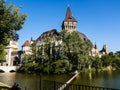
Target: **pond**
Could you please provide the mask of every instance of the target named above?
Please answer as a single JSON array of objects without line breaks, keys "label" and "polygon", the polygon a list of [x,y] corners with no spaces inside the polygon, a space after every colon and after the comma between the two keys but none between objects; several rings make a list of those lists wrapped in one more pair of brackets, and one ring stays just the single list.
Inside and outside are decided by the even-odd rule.
[{"label": "pond", "polygon": [[120,89],[120,71],[105,71],[103,72],[88,73],[80,73],[80,74],[76,79],[71,82],[71,83],[75,84],[79,84],[82,85],[80,84],[85,85],[95,86],[102,87],[113,88]]},{"label": "pond", "polygon": [[[40,82],[41,78],[43,80],[49,80],[61,82],[66,82],[70,77],[71,79],[72,75],[43,75],[29,74],[13,73],[0,73],[0,82],[4,83],[8,85],[12,86],[15,82],[19,84],[20,87],[24,90],[23,88],[27,88],[27,90],[40,90]],[[97,86],[104,87],[115,88],[120,89],[120,85],[119,87],[120,81],[120,71],[106,71],[102,72],[88,73],[80,73],[78,77],[71,82],[73,84],[79,84],[86,85]]]},{"label": "pond", "polygon": [[61,82],[66,82],[70,77],[71,79],[72,75],[41,75],[43,76],[34,74],[28,74],[14,73],[0,73],[0,82],[4,83],[10,86],[11,86],[15,83],[19,84],[19,85],[22,89],[23,90],[25,89],[23,88],[27,88],[27,90],[40,90],[40,80],[42,79],[43,80],[47,80]]}]

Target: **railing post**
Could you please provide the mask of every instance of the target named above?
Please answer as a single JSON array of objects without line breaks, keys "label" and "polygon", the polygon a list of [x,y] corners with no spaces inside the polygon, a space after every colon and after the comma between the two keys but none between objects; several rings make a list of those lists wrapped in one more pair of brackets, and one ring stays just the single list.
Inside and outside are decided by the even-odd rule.
[{"label": "railing post", "polygon": [[78,89],[80,90],[80,85],[78,85]]},{"label": "railing post", "polygon": [[40,90],[43,90],[42,83],[42,77],[40,73]]},{"label": "railing post", "polygon": [[54,90],[56,90],[56,81],[54,81]]},{"label": "railing post", "polygon": [[[120,90],[120,89],[107,88],[103,87],[92,86],[86,85],[81,85],[71,84],[67,84],[67,85],[64,83],[62,83],[54,81],[46,81],[44,84],[41,82],[43,85],[43,88],[45,84],[45,88],[43,89],[41,88],[42,86],[41,87],[40,85],[40,90]],[[46,86],[46,85],[51,85],[47,87]],[[62,84],[64,85],[61,85]],[[60,87],[61,86],[63,87]]]}]

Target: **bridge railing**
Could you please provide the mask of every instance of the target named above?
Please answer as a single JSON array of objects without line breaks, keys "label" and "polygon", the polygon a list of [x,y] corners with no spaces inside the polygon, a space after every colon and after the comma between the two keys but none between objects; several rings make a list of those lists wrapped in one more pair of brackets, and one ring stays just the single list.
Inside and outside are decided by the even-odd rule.
[{"label": "bridge railing", "polygon": [[120,89],[107,88],[103,87],[91,86],[85,85],[81,85],[69,84],[66,88],[65,90],[120,90]]},{"label": "bridge railing", "polygon": [[21,66],[0,66],[0,70],[4,71],[5,72],[9,72],[13,70],[14,71],[15,71]]},{"label": "bridge railing", "polygon": [[[70,84],[69,84],[65,87],[67,88],[61,89],[62,90],[120,90],[120,89],[107,88],[103,87],[92,86],[84,85]],[[42,90],[60,90],[59,88],[64,84],[66,83],[64,83],[53,81],[44,80],[43,83]]]}]

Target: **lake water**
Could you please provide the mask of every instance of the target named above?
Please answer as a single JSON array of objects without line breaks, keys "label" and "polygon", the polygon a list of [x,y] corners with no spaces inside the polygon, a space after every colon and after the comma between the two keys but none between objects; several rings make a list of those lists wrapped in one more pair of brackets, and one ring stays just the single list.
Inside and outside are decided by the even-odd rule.
[{"label": "lake water", "polygon": [[71,79],[72,75],[42,75],[42,76],[34,74],[28,74],[14,73],[0,73],[0,82],[4,83],[10,86],[12,86],[15,82],[19,84],[19,86],[23,89],[21,90],[25,90],[24,89],[26,86],[27,90],[40,90],[40,81],[42,77],[42,80],[47,80],[61,82],[66,82],[70,77]]},{"label": "lake water", "polygon": [[92,73],[82,73],[73,81],[71,82],[75,84],[78,84],[82,85],[80,84],[85,85],[95,86],[102,87],[113,88],[120,89],[120,71],[103,71],[105,72],[100,72],[96,73],[98,72]]},{"label": "lake water", "polygon": [[[80,73],[80,74],[76,79],[71,82],[71,83],[76,84],[88,85],[97,86],[104,87],[115,88],[120,89],[120,71],[109,71],[109,72],[89,73]],[[26,87],[27,89],[28,90],[40,90],[40,84],[41,76],[39,75],[33,74],[29,74],[13,73],[0,73],[0,82],[2,82],[11,86],[15,83],[14,82],[18,83],[22,89]],[[42,79],[45,80],[52,80],[52,81],[54,80],[60,82],[66,82],[70,77],[71,79],[72,75],[42,75]]]}]

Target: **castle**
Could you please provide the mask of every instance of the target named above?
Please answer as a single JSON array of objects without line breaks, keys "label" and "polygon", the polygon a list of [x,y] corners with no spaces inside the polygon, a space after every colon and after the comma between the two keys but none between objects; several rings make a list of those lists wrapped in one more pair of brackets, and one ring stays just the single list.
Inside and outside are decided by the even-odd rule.
[{"label": "castle", "polygon": [[[82,33],[77,31],[77,21],[72,15],[72,13],[70,7],[69,5],[66,12],[66,15],[62,23],[62,30],[68,30],[66,31],[70,33],[74,31],[78,32],[82,40],[84,41],[88,40],[87,36],[86,35]],[[56,38],[58,35],[58,33],[56,29],[54,29],[49,31],[44,32],[36,39],[37,43],[37,46],[40,46],[44,44],[43,41],[46,37],[51,37],[52,39],[51,43],[52,42],[55,42],[57,46],[60,42],[61,45],[62,41],[57,41]],[[109,54],[109,51],[107,45],[103,45],[103,46],[102,50],[100,50],[98,49],[96,44],[92,46],[92,49],[90,53],[90,56],[96,56],[96,55],[100,57],[104,54]],[[31,43],[31,41],[30,39],[29,44],[29,48]],[[25,46],[26,47],[27,45],[26,46],[24,45],[21,47]],[[28,50],[26,49],[26,53]],[[29,40],[25,41],[28,42],[28,41]],[[30,52],[30,47],[29,50]]]},{"label": "castle", "polygon": [[[16,56],[19,56],[20,58],[20,59],[25,55],[29,55],[27,54],[31,55],[32,53],[31,48],[31,44],[35,41],[37,42],[37,47],[42,46],[40,45],[44,45],[44,42],[43,42],[46,37],[50,37],[51,38],[51,42],[54,42],[56,46],[57,45],[61,45],[62,43],[62,41],[61,40],[57,40],[56,38],[59,34],[56,29],[55,29],[48,31],[44,32],[35,40],[31,39],[30,41],[28,40],[26,40],[24,44],[22,46],[22,50],[20,51],[18,51],[18,42],[16,41],[11,40],[6,50],[7,54],[6,57],[6,61],[8,65],[13,65],[13,60],[14,62],[13,58]],[[61,28],[62,26],[62,30],[68,30],[66,31],[70,33],[74,31],[78,32],[82,40],[84,41],[88,40],[87,36],[86,35],[82,33],[77,31],[77,20],[72,16],[72,12],[71,11],[70,6],[68,6],[65,18],[64,18]],[[96,55],[100,57],[104,54],[108,54],[109,52],[107,45],[104,45],[102,49],[103,50],[98,50],[96,43],[95,46],[94,44],[90,53],[91,56],[96,56]],[[23,56],[21,56],[22,54]]]}]

